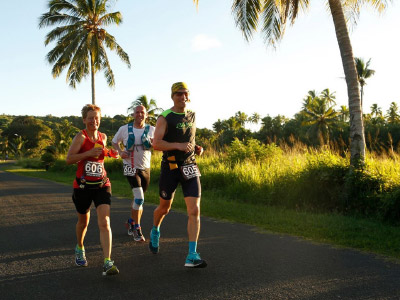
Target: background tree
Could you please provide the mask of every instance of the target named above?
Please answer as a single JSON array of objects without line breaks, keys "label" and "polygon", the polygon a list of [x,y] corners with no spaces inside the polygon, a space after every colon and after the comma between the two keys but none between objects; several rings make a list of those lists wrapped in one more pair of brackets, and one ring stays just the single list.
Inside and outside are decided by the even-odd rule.
[{"label": "background tree", "polygon": [[342,122],[348,122],[349,120],[349,115],[350,115],[348,107],[344,105],[343,104],[340,108],[339,113],[339,120]]},{"label": "background tree", "polygon": [[[3,136],[7,136],[9,143],[14,145],[19,144],[23,142],[24,149],[27,151],[24,154],[31,156],[37,155],[46,147],[52,142],[49,142],[55,138],[52,131],[48,126],[44,125],[43,121],[31,116],[20,116],[15,118],[3,132]],[[22,150],[22,146],[18,148]]]},{"label": "background tree", "polygon": [[358,80],[360,85],[361,93],[361,106],[363,103],[364,87],[366,84],[366,80],[375,74],[375,70],[369,69],[369,67],[371,59],[370,59],[366,62],[361,58],[355,57],[356,68],[357,72]]},{"label": "background tree", "polygon": [[320,141],[321,146],[329,142],[330,133],[337,120],[338,114],[330,104],[331,102],[329,98],[325,97],[326,93],[322,92],[319,97],[313,98],[303,112],[306,118],[302,123],[303,126],[310,126],[309,131],[310,133],[314,133],[314,138]]},{"label": "background tree", "polygon": [[58,77],[65,68],[69,67],[67,73],[67,80],[72,88],[76,88],[76,84],[91,73],[92,104],[95,104],[95,76],[96,72],[102,70],[106,79],[108,85],[111,87],[115,86],[115,80],[106,51],[107,48],[115,52],[130,69],[130,63],[128,54],[124,51],[116,41],[115,37],[109,34],[103,27],[109,25],[114,24],[118,25],[122,23],[122,16],[120,12],[115,12],[109,13],[107,10],[114,1],[108,0],[49,0],[48,5],[49,11],[43,14],[39,20],[39,28],[61,24],[46,35],[45,44],[46,46],[53,41],[57,41],[56,45],[47,55],[48,62],[53,65],[52,74],[54,78]]},{"label": "background tree", "polygon": [[[351,160],[351,165],[363,164],[365,155],[365,140],[360,97],[356,68],[344,12],[343,5],[346,10],[353,12],[356,17],[362,5],[369,4],[380,11],[386,8],[386,3],[391,0],[353,0],[349,1],[335,0],[328,0],[327,2],[332,16],[337,39],[341,56],[348,91],[350,118]],[[306,11],[312,1],[304,0],[286,0],[282,1],[274,0],[233,0],[232,8],[237,27],[239,27],[247,41],[251,39],[254,32],[256,32],[260,22],[262,25],[261,32],[267,44],[274,46],[283,38],[287,21],[294,24],[300,10]],[[197,5],[200,0],[193,0]]]},{"label": "background tree", "polygon": [[241,127],[245,127],[246,122],[248,122],[248,115],[243,112],[239,111],[235,113],[235,118],[237,122]]},{"label": "background tree", "polygon": [[394,102],[393,101],[390,105],[389,109],[387,111],[387,116],[386,114],[387,122],[390,124],[399,123],[400,119],[400,117],[398,113],[398,105]]},{"label": "background tree", "polygon": [[259,115],[257,112],[254,112],[248,119],[248,121],[256,125],[258,124],[261,119],[260,113]]},{"label": "background tree", "polygon": [[145,95],[140,95],[136,100],[132,102],[131,106],[127,110],[129,114],[132,114],[135,107],[139,105],[143,105],[146,109],[148,113],[148,117],[147,122],[152,125],[154,126],[156,123],[157,118],[159,114],[163,111],[163,109],[158,107],[157,106],[156,100],[152,99],[148,100],[147,96]]}]

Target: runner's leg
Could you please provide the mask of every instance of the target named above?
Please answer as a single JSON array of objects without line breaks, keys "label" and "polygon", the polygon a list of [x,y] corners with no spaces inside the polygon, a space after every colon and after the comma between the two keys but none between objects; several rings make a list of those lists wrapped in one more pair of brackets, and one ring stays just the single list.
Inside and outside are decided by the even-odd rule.
[{"label": "runner's leg", "polygon": [[110,258],[111,256],[112,240],[112,233],[110,225],[110,205],[106,204],[100,204],[96,209],[98,217],[98,224],[100,232],[100,241],[103,251],[104,258]]},{"label": "runner's leg", "polygon": [[81,248],[83,248],[83,245],[88,226],[90,219],[90,211],[89,211],[85,214],[83,214],[77,213],[78,216],[78,220],[76,224],[76,229],[77,245]]},{"label": "runner's leg", "polygon": [[200,230],[200,198],[194,197],[184,197],[187,209],[188,217],[187,231],[188,231],[189,242],[197,242]]}]

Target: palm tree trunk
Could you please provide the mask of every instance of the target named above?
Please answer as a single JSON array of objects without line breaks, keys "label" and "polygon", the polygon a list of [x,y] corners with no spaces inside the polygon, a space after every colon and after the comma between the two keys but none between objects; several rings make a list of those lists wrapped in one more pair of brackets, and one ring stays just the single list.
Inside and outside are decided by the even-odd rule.
[{"label": "palm tree trunk", "polygon": [[361,109],[363,106],[363,85],[361,85],[361,92],[360,90],[361,94]]},{"label": "palm tree trunk", "polygon": [[94,57],[92,53],[90,53],[91,63],[91,81],[92,99],[92,104],[95,105],[95,74],[94,61]]},{"label": "palm tree trunk", "polygon": [[359,85],[355,63],[348,31],[341,3],[341,0],[329,0],[329,4],[333,20],[343,65],[347,87],[349,100],[350,124],[350,153],[351,155],[350,162],[352,166],[359,166],[364,164],[365,154],[365,140],[360,96]]}]

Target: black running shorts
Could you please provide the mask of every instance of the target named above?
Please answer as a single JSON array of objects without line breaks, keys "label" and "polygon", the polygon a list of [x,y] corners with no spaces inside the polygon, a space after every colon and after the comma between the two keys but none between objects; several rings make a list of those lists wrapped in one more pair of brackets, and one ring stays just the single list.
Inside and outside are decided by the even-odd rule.
[{"label": "black running shorts", "polygon": [[184,197],[193,197],[200,198],[201,194],[201,188],[200,177],[195,177],[188,180],[185,180],[182,175],[179,168],[170,170],[168,163],[162,162],[161,165],[161,170],[159,182],[159,196],[165,200],[172,200],[179,182],[182,187]]},{"label": "black running shorts", "polygon": [[149,185],[150,179],[150,169],[140,170],[142,169],[137,169],[135,175],[136,176],[126,176],[127,179],[131,187],[131,189],[141,187],[145,193]]},{"label": "black running shorts", "polygon": [[105,187],[94,189],[86,189],[74,188],[72,199],[75,205],[77,212],[81,214],[86,214],[90,209],[93,200],[96,208],[102,204],[106,204],[111,205],[111,186],[105,186]]}]

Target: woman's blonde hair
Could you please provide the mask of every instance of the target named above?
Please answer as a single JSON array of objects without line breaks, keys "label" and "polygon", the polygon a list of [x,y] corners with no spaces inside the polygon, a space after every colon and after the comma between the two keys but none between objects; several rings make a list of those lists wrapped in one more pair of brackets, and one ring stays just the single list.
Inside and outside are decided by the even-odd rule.
[{"label": "woman's blonde hair", "polygon": [[97,106],[92,104],[88,104],[84,106],[81,111],[82,117],[84,119],[86,118],[89,111],[92,111],[99,112],[101,116],[101,111],[100,107]]}]

